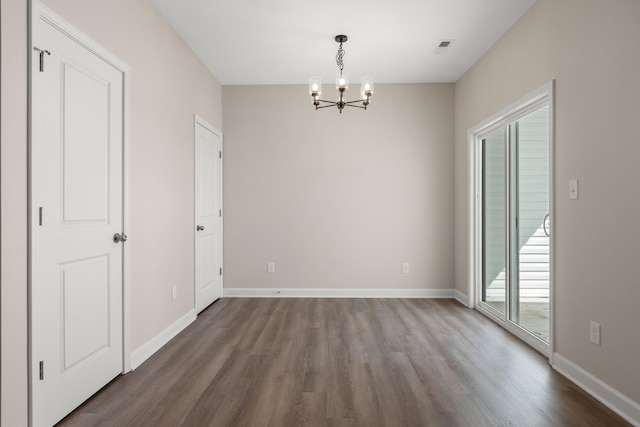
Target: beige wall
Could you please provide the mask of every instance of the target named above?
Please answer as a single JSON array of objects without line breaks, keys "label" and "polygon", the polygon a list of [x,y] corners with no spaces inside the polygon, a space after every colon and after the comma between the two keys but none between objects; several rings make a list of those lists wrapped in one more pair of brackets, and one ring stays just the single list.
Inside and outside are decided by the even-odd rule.
[{"label": "beige wall", "polygon": [[[467,129],[551,79],[556,79],[555,188],[555,287],[556,352],[589,372],[635,401],[640,403],[640,340],[638,335],[640,290],[637,267],[640,256],[640,203],[637,186],[640,181],[640,139],[637,132],[637,122],[640,117],[640,60],[637,43],[640,38],[640,2],[633,0],[540,0],[456,85],[455,163],[456,229],[456,288],[463,293],[468,292],[467,250],[468,246]],[[602,347],[589,343],[588,327],[590,319],[602,324]],[[580,200],[568,200],[568,182],[571,178],[580,180]]]},{"label": "beige wall", "polygon": [[4,426],[26,426],[27,406],[27,296],[26,290],[27,276],[27,120],[27,75],[26,71],[27,51],[27,6],[25,1],[15,0],[0,0],[0,53],[0,264],[0,398],[0,424]]},{"label": "beige wall", "polygon": [[[132,270],[132,345],[133,351],[151,339],[193,308],[193,265],[194,261],[193,222],[193,114],[197,114],[221,130],[221,86],[192,53],[180,38],[146,0],[45,0],[46,5],[131,67],[131,141],[130,152],[131,228],[130,239]],[[2,425],[26,425],[27,394],[26,301],[26,99],[26,1],[2,0],[2,239]],[[177,285],[177,300],[172,301],[170,289]],[[5,55],[11,66],[6,68]]]},{"label": "beige wall", "polygon": [[[453,84],[416,84],[412,85],[377,85],[369,110],[347,109],[340,115],[335,108],[315,111],[305,86],[223,86],[223,109],[225,154],[224,171],[225,288],[366,288],[389,289],[451,289],[453,281],[453,168]],[[410,275],[401,274],[401,262],[410,262]],[[325,84],[325,95],[332,99],[334,90],[331,84]],[[268,275],[266,265],[271,261],[276,263],[276,272]]]}]

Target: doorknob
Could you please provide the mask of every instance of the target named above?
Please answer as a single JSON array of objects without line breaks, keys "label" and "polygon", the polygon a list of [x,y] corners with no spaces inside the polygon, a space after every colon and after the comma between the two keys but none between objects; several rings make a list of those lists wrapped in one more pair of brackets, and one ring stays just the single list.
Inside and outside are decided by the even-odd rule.
[{"label": "doorknob", "polygon": [[203,226],[197,225],[196,229],[197,231],[201,231],[205,229],[205,227]]},{"label": "doorknob", "polygon": [[115,233],[113,237],[114,244],[115,243],[124,242],[126,242],[128,238],[126,234],[122,233],[122,234],[119,233]]}]

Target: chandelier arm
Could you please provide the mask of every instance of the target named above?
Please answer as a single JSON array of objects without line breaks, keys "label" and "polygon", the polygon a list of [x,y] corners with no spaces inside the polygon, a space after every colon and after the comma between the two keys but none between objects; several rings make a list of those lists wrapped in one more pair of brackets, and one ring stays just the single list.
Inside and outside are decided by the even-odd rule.
[{"label": "chandelier arm", "polygon": [[366,100],[358,99],[360,100],[345,101],[344,104],[350,104],[361,103],[365,101]]},{"label": "chandelier arm", "polygon": [[349,103],[345,103],[345,106],[350,107],[357,108],[366,109],[366,106],[358,105],[354,105]]},{"label": "chandelier arm", "polygon": [[339,103],[336,101],[331,101],[319,99],[316,101],[321,102],[327,103],[335,105]]},{"label": "chandelier arm", "polygon": [[334,102],[335,103],[331,103],[327,105],[317,106],[316,109],[319,109],[333,107],[337,106],[338,104]]}]

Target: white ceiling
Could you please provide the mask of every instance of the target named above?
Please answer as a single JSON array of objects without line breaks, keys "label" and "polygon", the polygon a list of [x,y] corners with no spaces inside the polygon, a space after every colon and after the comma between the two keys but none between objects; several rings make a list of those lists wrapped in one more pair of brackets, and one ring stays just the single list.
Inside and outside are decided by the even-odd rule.
[{"label": "white ceiling", "polygon": [[[326,0],[322,1],[304,0],[150,0],[223,85],[268,84],[306,84],[311,75],[320,75],[324,82],[333,82],[337,68],[335,57],[338,47],[333,37],[338,34],[345,34],[350,38],[344,45],[344,67],[352,83],[358,83],[362,75],[372,75],[377,83],[456,82],[537,0]],[[446,54],[436,54],[435,50],[442,39],[456,40]]]}]

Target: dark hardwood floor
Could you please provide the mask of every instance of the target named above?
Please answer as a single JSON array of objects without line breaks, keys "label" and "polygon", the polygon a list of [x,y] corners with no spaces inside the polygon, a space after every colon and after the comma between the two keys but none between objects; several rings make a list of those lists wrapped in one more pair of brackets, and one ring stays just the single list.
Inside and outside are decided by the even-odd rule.
[{"label": "dark hardwood floor", "polygon": [[467,309],[452,300],[394,299],[222,299],[203,312],[193,324],[132,373],[119,377],[61,422],[60,426],[395,426],[620,426],[629,424],[550,368],[545,358],[475,311]]}]

